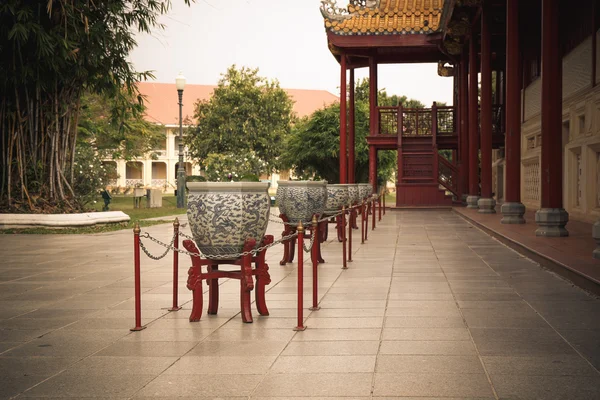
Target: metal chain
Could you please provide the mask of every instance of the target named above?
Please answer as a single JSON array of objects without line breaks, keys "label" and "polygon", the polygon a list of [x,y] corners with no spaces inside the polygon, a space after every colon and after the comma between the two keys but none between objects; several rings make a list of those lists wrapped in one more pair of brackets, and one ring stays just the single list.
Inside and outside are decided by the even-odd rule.
[{"label": "metal chain", "polygon": [[317,236],[317,232],[312,232],[309,247],[307,248],[303,241],[303,247],[305,252],[308,253],[311,251],[314,244],[315,238]]},{"label": "metal chain", "polygon": [[[280,239],[264,246],[248,251],[236,254],[214,255],[208,255],[200,253],[193,253],[183,249],[175,248],[173,246],[175,235],[172,242],[169,245],[153,237],[149,233],[145,232],[140,235],[140,246],[149,257],[156,260],[163,258],[170,250],[191,256],[196,256],[210,259],[225,260],[235,259],[252,254],[255,255],[275,245],[294,238],[297,237],[297,232],[290,235],[284,236]],[[159,257],[154,256],[148,252],[141,240],[142,237],[147,238],[156,243],[166,248],[165,253]],[[185,236],[189,237],[188,235],[182,234]]]},{"label": "metal chain", "polygon": [[147,237],[154,241],[155,241],[149,234],[145,233],[145,236],[140,235],[140,239],[139,243],[141,248],[148,257],[155,260],[159,260],[163,258],[167,255],[169,251],[169,247],[172,247],[176,237],[176,235],[174,232],[170,245],[164,245],[168,247],[167,248],[164,253],[159,256],[155,256],[151,254],[147,248],[146,248],[141,239],[143,237]]}]

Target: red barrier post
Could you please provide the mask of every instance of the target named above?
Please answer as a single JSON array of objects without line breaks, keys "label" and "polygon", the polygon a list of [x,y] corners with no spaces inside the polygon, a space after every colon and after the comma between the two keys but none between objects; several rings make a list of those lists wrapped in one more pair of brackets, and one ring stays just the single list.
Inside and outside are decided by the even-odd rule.
[{"label": "red barrier post", "polygon": [[[347,260],[348,262],[352,262],[352,230],[353,230],[351,221],[353,210],[351,207],[349,217],[349,222],[348,227],[349,225],[348,234],[348,255]],[[345,219],[345,210],[343,209],[344,210],[343,217],[343,222]],[[345,229],[346,229],[345,225],[343,226],[344,232],[344,238],[345,236]]]},{"label": "red barrier post", "polygon": [[311,249],[312,267],[313,282],[312,295],[312,306],[309,310],[314,311],[321,309],[318,305],[318,270],[319,256],[318,252],[319,248],[318,245],[321,239],[319,232],[319,223],[316,215],[313,215],[312,223],[312,227],[314,238],[313,244]]},{"label": "red barrier post", "polygon": [[301,221],[300,221],[297,227],[297,232],[298,236],[297,240],[298,250],[297,264],[298,272],[298,277],[297,288],[298,292],[297,307],[297,326],[293,329],[296,331],[302,331],[306,329],[303,323],[303,250],[304,232],[304,228]]},{"label": "red barrier post", "polygon": [[365,228],[364,230],[365,222],[365,216],[366,208],[365,210],[364,200],[361,204],[361,244],[364,244],[365,238]]},{"label": "red barrier post", "polygon": [[371,205],[372,211],[372,229],[373,231],[376,227],[376,196],[372,195],[371,197],[371,201],[372,207]]},{"label": "red barrier post", "polygon": [[135,291],[135,327],[130,329],[132,331],[141,331],[147,327],[141,325],[141,298],[140,267],[140,234],[141,230],[139,224],[140,223],[136,223],[133,231],[134,235],[134,269]]},{"label": "red barrier post", "polygon": [[385,191],[385,187],[383,190],[383,215],[385,215],[386,211],[386,206]]},{"label": "red barrier post", "polygon": [[378,198],[378,216],[380,222],[382,218],[382,203],[381,205],[383,191],[381,191]]},{"label": "red barrier post", "polygon": [[174,238],[173,245],[174,249],[173,260],[173,302],[172,306],[168,311],[177,311],[181,309],[178,305],[178,261],[179,237],[179,233],[180,223],[177,217],[173,223],[174,233]]},{"label": "red barrier post", "polygon": [[343,260],[343,264],[342,269],[347,269],[346,244],[346,210],[344,205],[342,208],[342,212],[341,217],[342,215],[341,223],[343,228],[342,233],[342,240]]},{"label": "red barrier post", "polygon": [[364,240],[367,241],[368,239],[369,218],[369,215],[371,211],[371,206],[369,201],[366,201],[365,204],[365,209],[364,207],[365,213],[364,211],[365,217]]}]

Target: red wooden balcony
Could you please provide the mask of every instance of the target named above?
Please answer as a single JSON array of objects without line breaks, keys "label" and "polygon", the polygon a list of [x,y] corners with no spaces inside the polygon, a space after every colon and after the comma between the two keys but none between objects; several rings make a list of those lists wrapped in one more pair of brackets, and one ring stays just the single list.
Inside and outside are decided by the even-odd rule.
[{"label": "red wooden balcony", "polygon": [[[396,149],[399,142],[398,137],[400,125],[403,138],[410,138],[431,137],[433,132],[432,119],[432,108],[424,108],[418,109],[394,107],[378,107],[378,117],[376,121],[375,132],[368,137],[368,142],[382,149]],[[436,142],[438,149],[458,149],[458,142],[456,110],[454,106],[437,106],[436,111],[436,128]],[[504,107],[500,105],[494,105],[492,110],[493,128],[493,147],[497,148],[504,145]]]}]

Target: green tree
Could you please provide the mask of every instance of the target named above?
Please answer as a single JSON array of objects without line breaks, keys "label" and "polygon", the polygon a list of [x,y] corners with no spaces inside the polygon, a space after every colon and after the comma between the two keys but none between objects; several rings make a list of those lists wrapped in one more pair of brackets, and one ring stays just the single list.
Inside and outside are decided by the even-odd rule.
[{"label": "green tree", "polygon": [[[115,99],[124,91],[141,102],[141,97],[137,93],[136,83],[141,79],[152,77],[150,73],[137,73],[127,58],[136,44],[135,37],[136,31],[149,33],[155,28],[162,28],[157,18],[169,10],[171,0],[106,0],[100,1],[78,0],[2,0],[0,4],[0,139],[0,200],[4,210],[37,210],[36,200],[42,198],[67,209],[81,208],[74,190],[76,152],[80,98],[84,92],[99,93]],[[120,111],[114,110],[115,117]]]},{"label": "green tree", "polygon": [[[293,169],[295,174],[300,177],[310,177],[314,176],[325,179],[330,183],[339,182],[339,156],[340,108],[339,103],[335,103],[315,112],[310,116],[297,123],[287,141],[281,158],[284,165]],[[367,79],[357,81],[355,88],[355,168],[356,182],[367,182],[369,169],[368,160],[368,148],[366,137],[369,133],[369,83]],[[378,183],[390,180],[396,168],[396,152],[380,151],[378,155]],[[404,96],[390,96],[382,89],[378,94],[379,105],[397,106],[399,102],[406,104],[410,102],[415,105],[421,104],[414,100],[409,100]]]},{"label": "green tree", "polygon": [[165,135],[164,128],[160,125],[146,121],[143,117],[145,106],[129,96],[126,92],[115,98],[110,98],[96,94],[87,93],[82,96],[81,102],[78,131],[78,146],[85,143],[92,146],[101,157],[110,156],[115,159],[130,159],[142,156],[153,150],[159,149],[165,142]]},{"label": "green tree", "polygon": [[258,75],[258,70],[244,67],[237,69],[234,64],[222,76],[211,98],[197,103],[195,116],[199,124],[191,129],[186,139],[191,155],[205,168],[209,167],[207,163],[211,154],[235,154],[246,158],[253,154],[265,162],[260,173],[267,173],[279,167],[278,160],[285,136],[289,134],[293,118],[293,102],[277,81],[271,81]]}]

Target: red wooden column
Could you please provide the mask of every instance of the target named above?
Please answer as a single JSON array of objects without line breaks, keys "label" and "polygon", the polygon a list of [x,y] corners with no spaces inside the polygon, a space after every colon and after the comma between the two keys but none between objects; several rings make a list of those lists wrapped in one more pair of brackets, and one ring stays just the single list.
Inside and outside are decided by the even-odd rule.
[{"label": "red wooden column", "polygon": [[377,91],[378,85],[378,77],[377,64],[374,57],[369,57],[369,96],[370,114],[369,112],[370,120],[369,118],[370,135],[374,135],[378,133],[377,130],[377,126],[378,112],[377,108],[378,104],[378,95]]},{"label": "red wooden column", "polygon": [[341,72],[340,95],[340,150],[339,154],[340,172],[340,183],[343,184],[347,183],[347,102],[346,95],[347,97],[346,68],[346,58],[343,53],[341,56]]},{"label": "red wooden column", "polygon": [[562,110],[562,60],[559,43],[559,0],[542,0],[542,33],[541,76],[542,80],[541,99],[541,124],[542,138],[541,161],[541,209],[536,212],[535,220],[539,227],[536,231],[536,236],[568,236],[568,232],[565,227],[568,221],[568,213],[564,210],[562,202],[563,193],[562,188]]},{"label": "red wooden column", "polygon": [[479,213],[489,214],[496,213],[495,208],[496,202],[492,195],[492,80],[491,57],[491,39],[489,19],[490,10],[484,2],[481,17],[481,124],[481,197],[478,202]]},{"label": "red wooden column", "polygon": [[454,71],[454,77],[456,89],[456,94],[453,105],[454,109],[454,131],[457,137],[457,149],[452,151],[452,161],[458,169],[459,173],[457,177],[458,181],[458,199],[461,200],[462,190],[462,174],[460,169],[462,164],[462,123],[461,118],[462,114],[461,101],[461,80],[462,66],[460,62],[455,64]]},{"label": "red wooden column", "polygon": [[465,204],[468,195],[469,187],[469,143],[468,104],[468,57],[466,49],[464,49],[462,56],[460,71],[461,76],[460,83],[459,101],[460,103],[460,123],[461,127],[460,146],[460,159],[461,161],[460,170],[462,193],[462,200]]},{"label": "red wooden column", "polygon": [[505,149],[506,160],[505,165],[505,202],[502,206],[501,210],[503,217],[500,221],[505,224],[522,224],[526,222],[523,216],[525,212],[525,207],[521,202],[521,175],[520,171],[521,157],[521,122],[520,118],[521,106],[521,86],[519,36],[519,21],[518,0],[507,0],[506,66],[505,81],[506,89],[504,105],[506,118]]},{"label": "red wooden column", "polygon": [[348,146],[348,183],[355,183],[355,85],[354,68],[351,68],[349,78],[350,82],[349,93],[349,115]]},{"label": "red wooden column", "polygon": [[474,33],[471,34],[469,46],[469,114],[469,187],[467,201],[467,208],[478,208],[477,202],[479,198],[479,193],[478,152],[479,148],[478,121],[479,110],[478,103],[478,79],[477,54],[476,38]]},{"label": "red wooden column", "polygon": [[[377,91],[378,87],[377,78],[377,64],[374,57],[369,57],[369,96],[370,116],[369,121],[370,131],[370,135],[376,135],[379,128],[378,125],[378,118],[379,118],[377,106],[378,106],[378,96]],[[377,152],[375,146],[369,146],[369,181],[376,189],[377,181]]]}]

